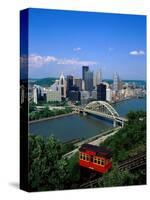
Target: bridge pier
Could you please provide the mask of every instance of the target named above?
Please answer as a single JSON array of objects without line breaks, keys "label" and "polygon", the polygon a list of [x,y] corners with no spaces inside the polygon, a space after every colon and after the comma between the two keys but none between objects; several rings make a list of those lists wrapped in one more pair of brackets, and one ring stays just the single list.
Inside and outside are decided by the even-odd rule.
[{"label": "bridge pier", "polygon": [[117,124],[116,125],[116,120],[114,120],[113,123],[113,127],[115,128]]},{"label": "bridge pier", "polygon": [[83,112],[83,116],[86,116],[88,114],[85,112]]},{"label": "bridge pier", "polygon": [[123,129],[124,126],[124,122],[122,122],[121,126]]}]

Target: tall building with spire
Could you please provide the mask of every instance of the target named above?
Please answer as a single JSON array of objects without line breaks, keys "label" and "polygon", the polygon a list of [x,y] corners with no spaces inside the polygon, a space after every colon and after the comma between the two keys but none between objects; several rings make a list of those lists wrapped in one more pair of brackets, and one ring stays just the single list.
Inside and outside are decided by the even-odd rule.
[{"label": "tall building with spire", "polygon": [[66,98],[66,81],[64,76],[63,73],[60,75],[59,81],[59,85],[61,93],[61,96],[62,100]]},{"label": "tall building with spire", "polygon": [[52,101],[61,101],[65,99],[66,97],[66,81],[64,76],[62,72],[62,74],[60,76],[59,80],[56,80],[55,83],[51,85],[47,92],[47,102]]}]

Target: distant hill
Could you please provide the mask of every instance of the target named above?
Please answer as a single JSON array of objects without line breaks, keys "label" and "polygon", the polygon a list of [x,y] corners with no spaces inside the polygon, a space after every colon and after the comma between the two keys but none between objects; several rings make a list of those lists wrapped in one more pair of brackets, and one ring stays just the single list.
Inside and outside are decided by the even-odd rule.
[{"label": "distant hill", "polygon": [[[32,84],[36,84],[44,87],[48,87],[54,83],[55,81],[56,80],[60,78],[48,77],[47,78],[35,79],[29,79],[29,82]],[[121,80],[124,82],[130,83],[134,83],[138,86],[146,86],[146,81],[140,80]],[[109,82],[107,83],[112,84],[113,82],[113,80],[109,79],[105,79],[102,81]]]},{"label": "distant hill", "polygon": [[51,77],[47,78],[37,79],[30,79],[31,83],[32,81],[32,80],[35,82],[33,83],[44,87],[48,87],[54,83],[56,79],[57,81],[57,78],[56,78]]}]

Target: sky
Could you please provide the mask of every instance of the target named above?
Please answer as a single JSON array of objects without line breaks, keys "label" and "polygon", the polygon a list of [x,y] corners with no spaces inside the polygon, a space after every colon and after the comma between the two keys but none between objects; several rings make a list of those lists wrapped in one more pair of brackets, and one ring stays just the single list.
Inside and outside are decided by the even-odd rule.
[{"label": "sky", "polygon": [[112,79],[114,71],[118,73],[121,79],[140,80],[146,80],[146,17],[142,15],[129,15],[117,14],[99,13],[89,12],[67,11],[40,9],[29,9],[29,77],[32,78],[57,77],[63,72],[65,76],[68,75],[72,75],[78,77],[82,76],[82,65],[88,65],[92,71],[96,72],[101,68],[103,79]]}]

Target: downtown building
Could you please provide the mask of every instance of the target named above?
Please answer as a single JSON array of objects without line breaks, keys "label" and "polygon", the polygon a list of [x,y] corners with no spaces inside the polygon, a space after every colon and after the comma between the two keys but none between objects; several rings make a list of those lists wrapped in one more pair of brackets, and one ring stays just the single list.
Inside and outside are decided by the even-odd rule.
[{"label": "downtown building", "polygon": [[82,79],[73,79],[75,78],[71,75],[68,75],[67,78],[67,96],[70,101],[75,102],[80,101],[80,90],[82,90]]},{"label": "downtown building", "polygon": [[80,100],[80,91],[71,90],[73,91],[69,91],[69,100],[71,100],[73,102],[79,102]]},{"label": "downtown building", "polygon": [[106,84],[100,83],[101,84],[97,85],[97,100],[102,101],[106,101]]},{"label": "downtown building", "polygon": [[47,102],[61,102],[62,99],[61,98],[60,89],[58,92],[57,90],[53,90],[49,89],[47,93]]},{"label": "downtown building", "polygon": [[74,83],[79,89],[79,91],[83,90],[83,86],[82,85],[83,83],[81,78],[76,78],[74,79]]},{"label": "downtown building", "polygon": [[93,89],[93,72],[89,70],[89,66],[83,66],[82,69],[82,78],[84,81],[85,86],[85,90],[91,92]]},{"label": "downtown building", "polygon": [[63,74],[63,72],[60,76],[59,82],[57,83],[59,83],[59,87],[61,92],[61,100],[65,100],[66,98],[66,88],[67,86],[65,78]]},{"label": "downtown building", "polygon": [[74,84],[73,76],[72,75],[68,75],[67,78],[67,83],[66,92],[67,98],[69,95],[69,91],[71,91]]},{"label": "downtown building", "polygon": [[89,101],[90,96],[90,92],[88,91],[80,91],[80,100],[82,105],[87,104]]},{"label": "downtown building", "polygon": [[100,70],[96,72],[93,77],[93,85],[96,90],[97,86],[98,85],[102,82],[102,74],[101,70]]},{"label": "downtown building", "polygon": [[36,105],[39,101],[43,101],[44,100],[45,102],[46,98],[46,89],[38,85],[33,85],[33,101]]},{"label": "downtown building", "polygon": [[112,89],[110,88],[106,88],[106,101],[111,102],[112,102]]},{"label": "downtown building", "polygon": [[52,102],[56,101],[61,102],[59,101],[65,100],[66,96],[66,82],[65,78],[63,74],[61,74],[59,80],[56,80],[54,84],[50,86],[50,88],[48,89],[46,97],[47,97],[47,102]]},{"label": "downtown building", "polygon": [[91,98],[94,100],[97,100],[97,90],[95,89],[96,90],[92,90],[91,94]]},{"label": "downtown building", "polygon": [[70,99],[73,103],[74,102],[80,101],[80,94],[79,87],[78,87],[75,85],[74,84],[68,94],[69,101]]},{"label": "downtown building", "polygon": [[119,75],[115,72],[113,76],[113,91],[118,92],[119,88],[120,78],[119,80]]},{"label": "downtown building", "polygon": [[38,102],[38,90],[35,84],[33,87],[33,101],[36,105]]}]

